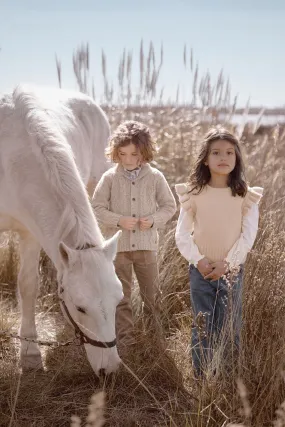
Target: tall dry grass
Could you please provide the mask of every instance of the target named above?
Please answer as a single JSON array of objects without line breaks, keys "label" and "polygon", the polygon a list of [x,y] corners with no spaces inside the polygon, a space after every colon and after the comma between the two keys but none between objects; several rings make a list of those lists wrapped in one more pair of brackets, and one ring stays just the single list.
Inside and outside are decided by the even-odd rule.
[{"label": "tall dry grass", "polygon": [[[117,79],[112,78],[108,69],[107,57],[103,49],[101,53],[101,67],[102,85],[99,89],[95,88],[94,79],[91,74],[90,67],[90,50],[89,43],[83,43],[74,50],[72,61],[76,81],[79,90],[90,95],[100,103],[108,106],[115,105],[123,107],[130,106],[153,106],[186,105],[194,109],[199,107],[202,113],[211,114],[212,118],[216,117],[219,110],[223,110],[229,118],[236,111],[237,96],[232,96],[230,81],[222,68],[214,80],[209,71],[205,72],[200,69],[198,60],[194,54],[193,49],[185,45],[181,53],[181,61],[183,61],[184,71],[187,75],[189,80],[189,86],[187,90],[190,99],[185,99],[185,88],[183,88],[183,99],[181,95],[181,90],[178,82],[175,97],[166,97],[165,87],[159,82],[164,62],[164,47],[162,43],[158,50],[151,40],[147,46],[142,39],[136,56],[132,51],[128,51],[124,48],[120,56],[117,72]],[[60,58],[55,56],[58,85],[62,88],[62,71]],[[138,70],[136,73],[138,81],[134,81],[134,69]]]},{"label": "tall dry grass", "polygon": [[[285,274],[284,243],[284,173],[282,166],[285,150],[284,128],[259,128],[255,130],[247,127],[243,130],[242,143],[248,169],[250,185],[262,185],[265,190],[260,209],[260,228],[254,249],[247,259],[244,287],[244,318],[241,355],[231,373],[224,371],[217,352],[216,358],[220,368],[217,377],[209,372],[200,387],[193,378],[189,348],[192,319],[189,298],[187,263],[179,254],[174,241],[175,217],[161,237],[160,268],[163,300],[162,307],[162,321],[165,337],[164,341],[157,340],[149,334],[140,315],[138,291],[134,292],[134,303],[138,314],[136,322],[137,346],[124,367],[110,379],[98,381],[90,370],[82,349],[74,348],[45,351],[46,372],[22,377],[17,369],[18,343],[4,341],[4,354],[1,365],[0,408],[4,425],[8,424],[13,410],[13,426],[51,426],[69,425],[71,415],[76,414],[85,420],[90,396],[95,392],[103,389],[106,393],[106,426],[220,426],[232,423],[243,423],[247,426],[257,427],[271,425],[276,416],[275,412],[285,398],[283,377],[285,344],[284,337],[285,312],[284,283]],[[188,175],[198,143],[208,125],[199,122],[185,109],[150,109],[133,110],[112,107],[108,112],[112,127],[128,118],[136,118],[150,125],[158,142],[159,152],[154,164],[164,172],[172,188],[175,183],[184,181]],[[41,266],[42,287],[38,303],[39,335],[45,338],[50,336],[52,329],[57,339],[64,339],[72,336],[72,331],[66,327],[58,309],[54,282],[47,272],[50,266],[43,255]],[[15,283],[17,259],[14,251],[11,256],[11,246],[2,246],[1,253],[8,260],[13,260],[8,269],[6,262],[2,263],[1,282]],[[2,322],[16,330],[19,314],[13,304],[2,309]],[[250,414],[243,410],[243,402],[239,395],[238,378],[245,387]],[[2,299],[7,302],[15,297],[10,284],[11,293],[3,293]]]},{"label": "tall dry grass", "polygon": [[[73,415],[72,425],[95,422],[93,418],[86,419],[91,396],[104,390],[105,397],[104,408],[105,425],[115,427],[151,426],[210,427],[237,425],[261,427],[285,425],[283,403],[285,398],[283,373],[285,344],[284,335],[285,314],[284,305],[285,262],[284,255],[284,180],[285,131],[282,125],[264,129],[259,122],[252,126],[231,127],[241,138],[250,184],[263,186],[265,191],[260,208],[260,228],[254,248],[247,261],[245,270],[242,348],[238,359],[232,354],[231,365],[223,360],[220,347],[215,354],[216,375],[210,370],[201,384],[194,380],[189,349],[192,319],[189,297],[188,266],[175,247],[174,234],[177,214],[161,235],[161,245],[159,254],[162,295],[162,321],[164,338],[152,336],[141,315],[138,289],[134,290],[137,344],[119,371],[108,379],[96,379],[81,348],[42,349],[45,371],[22,375],[18,367],[19,343],[5,339],[0,339],[0,425],[15,427],[69,426]],[[106,54],[102,52],[102,70],[105,108],[113,128],[125,119],[137,119],[149,125],[158,143],[159,151],[153,164],[164,173],[172,189],[176,183],[186,181],[201,137],[210,125],[205,118],[215,124],[220,120],[216,110],[225,108],[227,119],[235,113],[236,99],[231,100],[229,84],[222,71],[214,84],[208,74],[202,75],[192,49],[184,48],[182,60],[191,77],[192,98],[188,106],[163,105],[163,88],[158,84],[164,57],[163,45],[157,54],[152,43],[147,49],[142,41],[139,58],[140,75],[138,87],[134,86],[132,75],[134,58],[131,52],[124,51],[121,56],[118,71],[118,83],[120,90],[114,90],[114,84],[109,81]],[[40,262],[40,288],[37,307],[37,319],[39,336],[44,339],[56,339],[64,341],[72,336],[73,332],[64,322],[58,306],[54,268],[43,252]],[[0,286],[1,296],[0,329],[16,331],[19,324],[19,312],[16,302],[16,280],[18,268],[17,239],[15,235],[6,235],[1,241]],[[95,88],[90,75],[89,45],[83,45],[74,52],[73,61],[74,71],[79,89],[95,96]],[[61,64],[57,57],[57,75],[61,86]],[[175,100],[180,101],[180,87]],[[249,105],[245,110],[245,117],[249,109]]]}]

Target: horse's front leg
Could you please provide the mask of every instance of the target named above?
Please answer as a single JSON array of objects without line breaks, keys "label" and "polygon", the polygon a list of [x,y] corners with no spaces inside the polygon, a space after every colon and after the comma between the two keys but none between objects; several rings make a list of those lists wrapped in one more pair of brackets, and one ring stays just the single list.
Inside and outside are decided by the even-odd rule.
[{"label": "horse's front leg", "polygon": [[[35,308],[38,285],[38,269],[40,250],[41,248],[39,244],[30,233],[20,233],[20,269],[18,277],[18,285],[21,310],[21,317],[20,336],[23,337],[35,339],[37,338],[35,319]],[[21,358],[21,365],[23,370],[42,368],[42,362],[40,350],[37,344],[21,340],[21,350],[20,354]]]}]

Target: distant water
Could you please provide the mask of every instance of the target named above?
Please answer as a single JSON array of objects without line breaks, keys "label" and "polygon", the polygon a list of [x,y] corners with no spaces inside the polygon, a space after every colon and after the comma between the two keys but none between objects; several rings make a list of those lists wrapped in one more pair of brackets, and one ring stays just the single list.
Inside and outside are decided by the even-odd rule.
[{"label": "distant water", "polygon": [[[240,114],[237,114],[232,117],[231,121],[236,124],[242,125],[244,123],[257,123],[260,117],[260,123],[260,124],[265,125],[285,124],[285,114],[283,115],[264,115],[261,117],[257,114],[249,114],[245,116]],[[224,115],[220,114],[220,119],[224,120]]]}]

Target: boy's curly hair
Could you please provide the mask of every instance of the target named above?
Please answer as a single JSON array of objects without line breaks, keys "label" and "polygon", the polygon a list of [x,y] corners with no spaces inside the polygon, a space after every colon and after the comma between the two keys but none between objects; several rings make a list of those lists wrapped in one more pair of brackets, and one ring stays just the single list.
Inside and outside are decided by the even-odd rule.
[{"label": "boy's curly hair", "polygon": [[106,156],[114,163],[118,163],[119,159],[118,152],[120,147],[126,146],[132,143],[138,148],[143,158],[143,162],[151,162],[156,151],[155,142],[153,141],[148,127],[142,123],[135,121],[125,121],[119,125],[110,138],[109,142],[109,146],[106,150]]}]

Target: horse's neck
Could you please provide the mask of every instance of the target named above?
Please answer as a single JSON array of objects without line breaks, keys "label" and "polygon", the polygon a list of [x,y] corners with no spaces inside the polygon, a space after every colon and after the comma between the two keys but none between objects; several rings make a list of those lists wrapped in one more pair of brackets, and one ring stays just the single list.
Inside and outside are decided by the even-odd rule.
[{"label": "horse's neck", "polygon": [[103,241],[102,235],[90,205],[86,203],[85,208],[81,206],[79,211],[74,209],[70,206],[66,206],[61,217],[55,234],[57,241],[62,241],[72,248],[79,248],[88,245],[93,245],[95,246],[102,245]]},{"label": "horse's neck", "polygon": [[65,243],[69,247],[74,249],[89,244],[97,246],[101,246],[103,242],[103,238],[92,210],[91,206],[82,206],[79,212],[75,211],[69,204],[65,205],[66,201],[62,200],[58,200],[55,196],[49,198],[48,194],[44,194],[35,200],[29,200],[29,204],[24,209],[26,213],[23,222],[32,232],[52,261],[58,268],[59,246],[60,242]]}]

